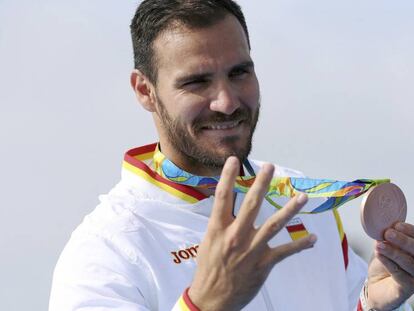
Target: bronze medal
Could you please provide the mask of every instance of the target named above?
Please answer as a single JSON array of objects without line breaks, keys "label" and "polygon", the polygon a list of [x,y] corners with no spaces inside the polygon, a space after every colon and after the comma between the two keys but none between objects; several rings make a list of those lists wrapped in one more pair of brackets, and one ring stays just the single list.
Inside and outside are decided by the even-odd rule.
[{"label": "bronze medal", "polygon": [[361,206],[361,223],[366,233],[372,238],[376,240],[384,240],[384,234],[385,230],[391,227],[396,223],[405,221],[407,214],[407,203],[404,195],[401,189],[393,183],[385,183],[374,187],[367,192],[364,197]]}]

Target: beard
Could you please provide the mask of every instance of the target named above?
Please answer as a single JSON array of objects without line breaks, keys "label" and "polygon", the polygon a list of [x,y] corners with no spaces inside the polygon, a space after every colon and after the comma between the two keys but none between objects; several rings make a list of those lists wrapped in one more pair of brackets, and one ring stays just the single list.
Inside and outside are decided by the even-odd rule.
[{"label": "beard", "polygon": [[[173,148],[192,165],[200,165],[214,169],[222,168],[226,160],[229,156],[236,156],[241,162],[245,160],[250,153],[252,146],[252,140],[259,116],[260,106],[260,101],[255,111],[244,105],[240,107],[230,115],[217,112],[208,117],[199,117],[194,120],[191,126],[193,136],[189,131],[180,118],[173,119],[167,111],[164,104],[158,96],[157,97],[159,116],[163,124],[163,127]],[[223,136],[218,143],[217,148],[206,146],[198,136],[205,128],[208,124],[231,121],[243,121],[237,126],[249,126],[249,131],[247,137],[229,136]],[[216,151],[222,145],[230,146],[223,154]],[[241,139],[245,140],[238,148],[237,143]]]}]

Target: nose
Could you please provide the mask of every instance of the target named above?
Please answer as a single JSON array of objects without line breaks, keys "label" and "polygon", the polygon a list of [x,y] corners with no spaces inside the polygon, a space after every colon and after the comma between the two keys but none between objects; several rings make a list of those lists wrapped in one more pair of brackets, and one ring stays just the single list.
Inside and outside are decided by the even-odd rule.
[{"label": "nose", "polygon": [[230,84],[226,82],[222,82],[218,84],[218,85],[215,91],[215,95],[210,104],[210,110],[223,113],[224,114],[231,115],[236,109],[240,107],[240,103],[235,91]]}]

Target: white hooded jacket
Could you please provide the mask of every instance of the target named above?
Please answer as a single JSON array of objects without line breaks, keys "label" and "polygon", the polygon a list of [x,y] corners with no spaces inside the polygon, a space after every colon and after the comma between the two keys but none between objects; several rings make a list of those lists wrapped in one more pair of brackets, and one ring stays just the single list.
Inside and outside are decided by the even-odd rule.
[{"label": "white hooded jacket", "polygon": [[[152,157],[156,143],[131,150],[126,154],[122,172],[122,180],[106,195],[99,196],[101,203],[84,220],[72,234],[59,259],[55,269],[50,300],[49,311],[100,310],[142,311],[147,310],[193,310],[182,298],[183,291],[190,286],[196,267],[197,249],[204,236],[215,196],[206,197],[192,188],[172,183],[154,172],[152,168]],[[338,213],[330,211],[318,214],[300,214],[269,242],[270,246],[280,245],[309,233],[315,233],[319,238],[314,247],[291,256],[275,266],[261,289],[255,297],[243,310],[253,311],[268,310],[295,310],[342,311],[356,310],[359,296],[367,271],[367,264],[348,247]],[[277,210],[264,200],[255,224],[260,225]],[[304,176],[297,171],[276,166],[275,176]],[[244,194],[237,194],[234,215],[238,213]],[[257,172],[262,163],[251,160],[253,168]],[[319,202],[309,200],[308,207]]]}]

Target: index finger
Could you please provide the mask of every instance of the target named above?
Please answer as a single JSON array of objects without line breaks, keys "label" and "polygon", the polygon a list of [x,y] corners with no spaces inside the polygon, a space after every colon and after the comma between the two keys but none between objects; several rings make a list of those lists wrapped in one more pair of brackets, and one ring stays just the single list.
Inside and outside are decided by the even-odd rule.
[{"label": "index finger", "polygon": [[232,222],[234,218],[232,213],[233,209],[233,205],[234,195],[233,191],[235,180],[240,168],[240,163],[236,156],[230,156],[226,161],[221,174],[220,179],[216,188],[215,193],[215,199],[209,224],[212,224],[216,226],[219,225],[219,227],[226,227]]}]

